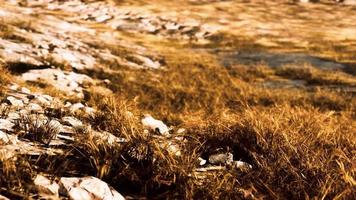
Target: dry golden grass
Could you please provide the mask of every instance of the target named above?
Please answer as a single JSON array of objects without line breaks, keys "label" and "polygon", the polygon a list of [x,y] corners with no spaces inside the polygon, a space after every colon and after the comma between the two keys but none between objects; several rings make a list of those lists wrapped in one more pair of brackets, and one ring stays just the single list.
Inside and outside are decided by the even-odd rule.
[{"label": "dry golden grass", "polygon": [[[305,68],[297,69],[285,68],[273,70],[265,66],[253,68],[240,67],[228,69],[222,67],[210,55],[193,53],[185,49],[184,53],[161,47],[167,66],[165,70],[155,71],[131,69],[120,66],[111,66],[116,72],[111,74],[92,72],[93,77],[107,78],[112,81],[110,87],[117,96],[103,102],[102,96],[93,94],[88,103],[104,111],[91,123],[101,130],[107,130],[128,139],[128,144],[123,147],[114,149],[96,144],[83,152],[90,152],[87,156],[99,160],[93,163],[103,163],[93,168],[102,178],[128,194],[152,198],[219,199],[245,198],[256,197],[291,199],[318,198],[336,198],[347,199],[353,196],[355,171],[353,163],[355,159],[355,99],[352,94],[323,89],[273,89],[256,86],[255,81],[272,79],[278,76],[305,80],[312,85],[354,85],[354,78],[341,72],[324,71],[313,68]],[[182,135],[188,141],[180,146],[183,152],[181,157],[176,157],[159,147],[159,139],[143,134],[138,117],[145,113],[150,113],[164,120],[167,124],[186,128],[187,132]],[[230,169],[206,174],[203,180],[195,176],[196,160],[199,156],[207,156],[214,148],[233,149],[234,157],[253,164],[253,170],[247,172]],[[139,152],[146,156],[144,161],[131,158],[128,154],[134,146],[142,148]],[[104,162],[108,156],[113,158],[109,164]],[[127,118],[127,110],[132,113],[133,118]]]},{"label": "dry golden grass", "polygon": [[[221,47],[235,48],[240,50],[264,48],[260,44],[252,43],[248,36],[237,39],[233,34],[222,33],[211,39],[215,41],[207,45],[181,44],[177,41],[170,41],[152,36],[123,34],[123,38],[143,45],[164,58],[165,70],[132,69],[115,63],[103,63],[110,69],[110,73],[105,71],[86,71],[93,78],[110,79],[109,87],[115,95],[109,96],[89,88],[90,94],[86,96],[86,103],[100,111],[93,117],[81,115],[76,116],[85,122],[90,123],[92,127],[76,127],[76,141],[64,156],[55,158],[41,157],[35,162],[19,157],[16,161],[0,158],[0,191],[10,195],[8,197],[21,198],[29,190],[25,185],[29,183],[32,176],[39,171],[59,176],[68,175],[82,176],[91,175],[99,177],[117,189],[120,193],[137,198],[162,199],[313,199],[350,199],[355,196],[356,124],[356,101],[354,94],[317,87],[324,86],[355,87],[355,77],[344,73],[319,69],[307,66],[300,68],[289,67],[273,69],[268,66],[236,66],[226,69],[217,61],[216,57],[207,53],[198,53],[192,49],[200,47],[210,48]],[[185,128],[186,132],[175,135],[185,139],[180,145],[182,156],[176,156],[161,146],[162,138],[146,132],[139,121],[146,112],[172,126]],[[252,170],[227,169],[200,174],[195,171],[197,158],[201,156],[206,159],[217,148],[232,151],[235,158],[252,164]],[[306,80],[306,88],[266,88],[255,83],[281,78]],[[306,47],[309,52],[321,53],[330,51],[331,57],[339,55],[340,59],[354,59],[347,51],[338,52],[336,47],[328,47],[315,38],[314,42],[319,44],[316,48]],[[127,140],[124,144],[109,144],[94,137],[93,130],[110,132]],[[55,96],[66,97],[55,89],[46,85],[30,85],[31,90],[40,90]],[[0,85],[9,83],[11,76],[1,67],[0,76]],[[117,54],[124,57],[128,50],[109,44],[108,48]],[[39,168],[35,171],[30,166],[29,162]],[[0,31],[6,32],[11,30],[1,27]],[[293,49],[301,47],[290,46],[285,47]],[[168,6],[173,3],[164,1]],[[64,113],[53,113],[60,116]]]}]

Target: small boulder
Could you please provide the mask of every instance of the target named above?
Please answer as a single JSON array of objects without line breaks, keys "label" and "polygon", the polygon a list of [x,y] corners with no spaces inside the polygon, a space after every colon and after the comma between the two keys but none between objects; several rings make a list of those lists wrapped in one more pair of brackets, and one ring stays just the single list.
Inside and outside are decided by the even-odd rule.
[{"label": "small boulder", "polygon": [[23,101],[12,96],[8,96],[6,99],[6,102],[11,105],[18,107],[20,107],[24,106],[24,105]]},{"label": "small boulder", "polygon": [[35,103],[29,103],[28,106],[27,106],[30,111],[35,112],[39,112],[43,111],[42,107],[39,105]]},{"label": "small boulder", "polygon": [[162,121],[154,119],[152,116],[147,114],[144,117],[141,121],[144,126],[154,131],[156,131],[163,135],[169,135],[169,130],[168,128]]},{"label": "small boulder", "polygon": [[59,197],[59,185],[55,182],[50,181],[49,179],[41,175],[37,175],[34,181],[34,183],[38,192],[41,194],[51,195]]},{"label": "small boulder", "polygon": [[51,105],[51,101],[43,95],[39,95],[35,97],[34,101],[40,105],[43,106],[47,107],[45,106],[49,106]]},{"label": "small boulder", "polygon": [[60,180],[60,193],[67,196],[73,200],[95,200],[99,199],[106,200],[123,200],[125,199],[122,195],[112,188],[106,183],[97,178],[93,177],[84,177],[80,178],[74,177],[62,177]]},{"label": "small boulder", "polygon": [[17,144],[18,140],[17,136],[15,135],[10,135],[2,131],[0,131],[0,144]]},{"label": "small boulder", "polygon": [[81,109],[85,108],[85,106],[81,103],[76,103],[70,106],[70,110],[71,112],[75,112]]},{"label": "small boulder", "polygon": [[12,131],[14,126],[16,125],[10,121],[6,119],[0,119],[0,130],[8,131]]}]

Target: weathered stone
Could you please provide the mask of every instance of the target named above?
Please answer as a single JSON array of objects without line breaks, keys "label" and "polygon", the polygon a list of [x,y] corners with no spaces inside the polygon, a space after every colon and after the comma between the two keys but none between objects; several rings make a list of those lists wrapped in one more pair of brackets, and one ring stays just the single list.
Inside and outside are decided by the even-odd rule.
[{"label": "weathered stone", "polygon": [[43,108],[39,105],[35,103],[29,103],[27,106],[30,111],[35,112],[39,112],[43,111]]},{"label": "weathered stone", "polygon": [[60,193],[69,196],[70,199],[77,200],[95,200],[99,199],[106,200],[124,200],[125,198],[115,190],[111,188],[108,184],[95,177],[84,177],[80,178],[74,177],[62,177],[60,180]]},{"label": "weathered stone", "polygon": [[94,81],[89,77],[89,76],[72,72],[67,72],[57,69],[43,69],[41,70],[31,70],[23,74],[22,75],[22,79],[26,81],[44,81],[47,83],[52,85],[60,90],[65,92],[69,95],[73,95],[81,93],[83,89],[82,87],[84,83],[88,82],[89,83]]},{"label": "weathered stone", "polygon": [[61,120],[64,125],[68,125],[74,127],[78,127],[83,125],[83,123],[81,121],[74,117],[66,116],[68,117],[63,117]]},{"label": "weathered stone", "polygon": [[71,112],[75,112],[83,108],[85,108],[85,106],[81,103],[76,103],[70,106],[70,110]]},{"label": "weathered stone", "polygon": [[33,101],[38,103],[42,106],[45,106],[46,107],[51,105],[51,102],[46,98],[41,95],[37,95]]},{"label": "weathered stone", "polygon": [[11,121],[12,122],[13,122],[21,118],[20,114],[15,112],[10,112],[7,117],[7,120]]},{"label": "weathered stone", "polygon": [[57,183],[52,181],[45,177],[41,175],[37,175],[34,181],[36,188],[40,194],[43,194],[57,196],[58,198],[59,194],[59,186]]},{"label": "weathered stone", "polygon": [[17,144],[18,140],[17,136],[15,135],[11,135],[4,132],[0,130],[0,143],[9,144]]},{"label": "weathered stone", "polygon": [[14,126],[16,125],[9,120],[7,119],[0,119],[0,130],[8,131],[12,131]]},{"label": "weathered stone", "polygon": [[96,110],[94,108],[90,107],[85,107],[84,110],[85,113],[90,116],[94,116],[96,112]]},{"label": "weathered stone", "polygon": [[21,90],[22,93],[25,93],[30,94],[31,92],[28,88],[22,87]]},{"label": "weathered stone", "polygon": [[141,62],[142,62],[143,67],[146,68],[153,69],[157,69],[161,68],[161,66],[159,62],[158,61],[154,61],[151,59],[147,57],[139,55],[135,55],[134,57],[140,61]]},{"label": "weathered stone", "polygon": [[241,161],[233,161],[232,164],[233,167],[237,169],[252,169],[252,166],[249,164],[245,162]]},{"label": "weathered stone", "polygon": [[162,121],[154,119],[152,116],[147,114],[141,121],[144,126],[154,131],[156,131],[163,135],[169,135],[169,130],[168,128]]},{"label": "weathered stone", "polygon": [[8,104],[18,107],[20,107],[24,106],[24,105],[23,101],[12,96],[8,96],[6,99]]}]

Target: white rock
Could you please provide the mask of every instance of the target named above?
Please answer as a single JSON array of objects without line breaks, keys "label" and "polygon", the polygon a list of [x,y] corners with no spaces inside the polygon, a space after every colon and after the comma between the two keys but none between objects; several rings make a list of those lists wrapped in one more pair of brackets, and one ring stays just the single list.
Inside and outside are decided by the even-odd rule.
[{"label": "white rock", "polygon": [[150,69],[157,69],[161,68],[161,66],[159,62],[157,61],[153,61],[151,58],[139,55],[135,55],[135,59],[136,58],[141,61],[143,66]]},{"label": "white rock", "polygon": [[8,114],[7,119],[8,120],[12,122],[14,122],[16,120],[20,119],[21,117],[18,113],[14,112],[12,112]]},{"label": "white rock", "polygon": [[144,117],[141,121],[144,126],[152,130],[157,131],[161,134],[163,135],[167,135],[169,134],[169,130],[168,128],[162,121],[154,119],[152,116],[147,114]]},{"label": "white rock", "polygon": [[75,112],[85,107],[82,103],[74,103],[76,104],[71,105],[70,110],[71,112]]},{"label": "white rock", "polygon": [[199,156],[198,161],[199,165],[201,166],[205,165],[207,161],[204,159],[200,157]]},{"label": "white rock", "polygon": [[97,22],[101,23],[106,21],[113,18],[111,17],[113,16],[107,15],[102,15],[100,16],[99,16],[95,18],[96,22]]},{"label": "white rock", "polygon": [[41,106],[35,103],[30,103],[29,105],[28,103],[28,107],[27,105],[28,109],[30,109],[31,111],[38,112],[39,112],[43,110]]},{"label": "white rock", "polygon": [[30,94],[31,92],[28,88],[22,87],[21,90],[22,93],[25,93]]},{"label": "white rock", "polygon": [[233,163],[232,163],[235,168],[243,168],[252,169],[252,166],[249,164],[245,162],[241,161],[233,161]]},{"label": "white rock", "polygon": [[37,189],[41,194],[45,194],[57,196],[58,198],[59,194],[59,185],[56,183],[51,181],[47,178],[41,175],[37,175],[34,181],[34,183]]},{"label": "white rock", "polygon": [[19,86],[16,84],[12,84],[9,88],[10,90],[14,90],[14,91],[18,90]]},{"label": "white rock", "polygon": [[17,136],[15,135],[10,135],[2,131],[0,131],[0,143],[3,142],[1,143],[8,144],[17,144],[18,140]]},{"label": "white rock", "polygon": [[0,130],[11,131],[12,131],[15,124],[10,121],[6,119],[0,119]]},{"label": "white rock", "polygon": [[83,125],[83,123],[81,121],[74,117],[66,116],[67,117],[63,117],[61,120],[64,125],[66,125],[74,127],[78,127]]},{"label": "white rock", "polygon": [[10,96],[6,98],[8,103],[11,105],[18,107],[22,107],[24,105],[23,101],[12,96]]},{"label": "white rock", "polygon": [[86,114],[90,116],[94,116],[96,112],[96,110],[94,108],[90,107],[85,107],[84,110]]},{"label": "white rock", "polygon": [[185,130],[187,129],[181,128],[180,128],[177,130],[177,134],[181,134],[187,131]]},{"label": "white rock", "polygon": [[104,200],[124,200],[125,198],[115,190],[110,188],[108,184],[95,177],[85,177],[81,178],[71,177],[68,178],[63,176],[60,180],[60,191],[70,197],[70,199],[77,200],[99,200],[97,199]]},{"label": "white rock", "polygon": [[0,131],[0,144],[3,143],[7,144],[10,140],[7,133],[6,133],[2,131]]},{"label": "white rock", "polygon": [[43,95],[39,95],[35,97],[34,101],[38,103],[42,106],[49,106],[51,105],[51,101],[50,101],[45,97]]}]

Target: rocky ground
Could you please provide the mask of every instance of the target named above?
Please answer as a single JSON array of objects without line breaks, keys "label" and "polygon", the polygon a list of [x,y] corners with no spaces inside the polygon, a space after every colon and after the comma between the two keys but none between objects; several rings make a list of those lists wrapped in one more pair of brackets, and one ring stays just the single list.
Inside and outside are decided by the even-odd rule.
[{"label": "rocky ground", "polygon": [[0,0],[0,95],[0,199],[143,199],[147,198],[198,199],[246,199],[351,198],[355,193],[355,142],[356,46],[356,15],[352,15],[356,8],[353,1],[308,3],[285,1],[160,1],[152,5],[144,1],[19,0]]}]

